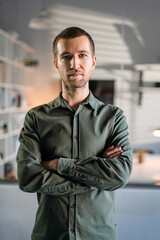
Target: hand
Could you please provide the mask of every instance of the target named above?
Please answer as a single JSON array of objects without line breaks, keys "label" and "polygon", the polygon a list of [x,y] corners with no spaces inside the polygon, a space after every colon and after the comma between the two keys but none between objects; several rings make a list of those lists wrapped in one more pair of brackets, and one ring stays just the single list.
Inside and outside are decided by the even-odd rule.
[{"label": "hand", "polygon": [[119,157],[119,156],[123,151],[121,147],[118,147],[114,148],[113,144],[111,147],[107,148],[105,152],[104,152],[102,157],[107,158],[112,158]]},{"label": "hand", "polygon": [[41,163],[43,167],[44,167],[49,170],[52,170],[57,171],[58,165],[58,163],[59,159],[57,158],[55,159],[53,159],[48,161],[44,161]]}]

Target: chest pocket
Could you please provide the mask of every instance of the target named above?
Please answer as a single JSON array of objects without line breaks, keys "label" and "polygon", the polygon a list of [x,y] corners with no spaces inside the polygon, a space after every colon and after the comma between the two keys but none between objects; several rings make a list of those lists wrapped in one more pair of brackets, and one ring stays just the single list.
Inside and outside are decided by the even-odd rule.
[{"label": "chest pocket", "polygon": [[67,116],[65,117],[57,118],[53,118],[51,122],[47,124],[47,125],[44,130],[43,128],[41,131],[42,132],[41,136],[42,150],[43,159],[44,158],[47,160],[58,157],[66,157],[70,158],[71,156],[71,140],[72,134],[71,125],[71,121],[69,117]]}]

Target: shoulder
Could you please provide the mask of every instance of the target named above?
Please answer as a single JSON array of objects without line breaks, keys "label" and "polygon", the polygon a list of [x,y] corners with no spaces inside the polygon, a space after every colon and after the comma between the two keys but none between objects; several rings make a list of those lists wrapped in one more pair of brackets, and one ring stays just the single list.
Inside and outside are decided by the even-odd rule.
[{"label": "shoulder", "polygon": [[53,110],[55,105],[54,101],[56,100],[54,100],[50,102],[49,103],[40,105],[32,108],[28,110],[28,111],[25,116],[24,123],[25,124],[35,126],[38,128],[38,126],[40,122],[44,122],[48,117]]},{"label": "shoulder", "polygon": [[101,101],[94,96],[93,95],[91,92],[90,96],[91,94],[91,101],[90,101],[92,105],[98,109],[104,109],[110,111],[122,111],[120,108],[115,105],[107,103],[105,103]]},{"label": "shoulder", "polygon": [[52,109],[56,108],[60,105],[57,104],[56,98],[55,100],[51,101],[50,102],[45,104],[39,105],[30,109],[27,113],[27,114],[36,115],[43,114],[41,115],[49,113]]},{"label": "shoulder", "polygon": [[116,113],[123,113],[123,110],[122,109],[115,105],[109,104],[105,104],[105,108],[109,110],[108,111]]},{"label": "shoulder", "polygon": [[97,99],[95,99],[97,108],[98,113],[99,112],[103,111],[101,112],[106,112],[108,114],[115,115],[119,114],[123,114],[123,110],[117,106],[112,104],[102,102]]}]

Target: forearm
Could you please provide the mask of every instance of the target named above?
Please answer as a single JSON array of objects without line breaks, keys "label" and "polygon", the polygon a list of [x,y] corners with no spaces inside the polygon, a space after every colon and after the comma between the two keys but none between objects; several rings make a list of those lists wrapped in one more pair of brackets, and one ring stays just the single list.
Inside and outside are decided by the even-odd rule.
[{"label": "forearm", "polygon": [[128,140],[127,134],[121,142],[124,148],[118,147],[114,147],[113,145],[105,150],[102,157],[98,157],[94,156],[89,158],[77,160],[68,158],[53,159],[49,161],[42,163],[46,168],[51,170],[58,171],[62,175],[67,177],[80,183],[82,183],[90,187],[95,187],[102,190],[113,190],[121,187],[125,185],[128,181],[131,172],[132,166],[132,150]]},{"label": "forearm", "polygon": [[60,158],[58,166],[58,172],[63,175],[80,182],[85,184],[91,187],[95,187],[102,190],[114,190],[123,186],[128,182],[128,179],[130,175],[132,167],[131,154],[132,156],[131,150],[127,150],[128,154],[126,154],[131,156],[127,157],[124,153],[120,156],[117,158],[110,159],[97,157],[92,157],[85,159],[79,160]]},{"label": "forearm", "polygon": [[76,194],[88,191],[90,191],[90,188],[84,184],[80,183],[68,178],[67,176],[63,176],[51,170],[49,170],[42,166],[41,145],[38,135],[36,132],[35,126],[33,126],[33,121],[29,112],[26,117],[26,121],[25,121],[23,129],[21,131],[19,139],[20,145],[17,155],[17,162],[18,180],[20,189],[27,192],[40,192],[46,194],[59,196],[60,195],[67,195]]},{"label": "forearm", "polygon": [[63,175],[80,182],[85,184],[91,187],[92,186],[97,188],[101,190],[114,190],[119,188],[125,185],[128,181],[132,168],[132,149],[128,137],[127,125],[123,116],[120,120],[118,119],[112,134],[111,138],[111,145],[117,146],[121,146],[122,151],[119,156],[109,157],[105,153],[105,148],[104,153],[102,157],[95,156],[84,159],[77,160],[73,159],[69,159],[61,158],[58,163],[58,172]]},{"label": "forearm", "polygon": [[38,192],[43,193],[49,195],[61,196],[62,195],[70,195],[82,193],[87,192],[91,190],[90,187],[84,184],[68,178],[67,176],[63,176],[58,173],[54,172],[55,171],[45,169],[44,167],[36,163],[35,163],[31,160],[24,160],[20,159],[22,161],[18,162],[18,177],[19,185],[20,189],[26,192]]},{"label": "forearm", "polygon": [[[75,159],[64,159],[64,163],[62,163],[63,159],[61,158],[62,159],[54,159],[47,161],[42,162],[42,164],[45,168],[49,170],[58,171],[58,164],[59,162],[59,169],[63,168],[63,165],[67,166],[69,169],[72,165],[73,162],[74,164],[74,174],[67,174],[67,177],[69,177],[73,180],[74,178],[75,180],[86,184],[92,188],[95,186],[98,188],[105,187],[100,184],[104,183],[105,184],[104,180],[102,176],[102,173],[100,173],[101,175],[98,180],[99,184],[95,183],[95,180],[92,181],[91,178],[91,173],[88,172],[88,175],[86,171],[84,176],[84,169],[81,169],[81,171],[79,173],[76,169]],[[104,152],[102,156],[104,158],[97,158],[96,164],[97,163],[99,165],[98,161],[106,161],[110,158],[111,161],[111,158],[117,158],[123,153],[123,149],[120,147],[116,147],[116,148],[112,145],[111,147],[107,148]],[[83,161],[85,164],[85,168],[87,171],[86,164],[86,163],[88,159],[83,160]],[[94,157],[92,158],[90,158],[90,163],[88,164],[92,164]],[[92,178],[94,173],[92,169]],[[65,175],[64,169],[62,173],[61,171],[61,174],[64,173]],[[86,182],[87,178],[89,181]],[[78,162],[79,165],[80,162]],[[98,169],[98,167],[95,168]],[[105,170],[104,167],[103,170]],[[105,159],[106,157],[107,159]],[[82,167],[80,163],[80,165]],[[60,160],[60,163],[59,161]],[[81,161],[82,163],[82,160]],[[72,170],[73,172],[73,169]],[[62,170],[59,170],[60,171]]]}]

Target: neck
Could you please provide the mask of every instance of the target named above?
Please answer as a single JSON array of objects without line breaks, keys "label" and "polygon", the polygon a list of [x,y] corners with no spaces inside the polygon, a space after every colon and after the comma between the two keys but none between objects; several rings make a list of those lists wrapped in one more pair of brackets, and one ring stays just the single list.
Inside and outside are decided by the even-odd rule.
[{"label": "neck", "polygon": [[84,88],[79,88],[69,89],[71,90],[67,89],[66,89],[62,87],[62,95],[63,97],[67,102],[71,108],[75,111],[76,111],[81,103],[84,102],[87,97],[88,97],[89,93],[89,89],[88,87]]}]

